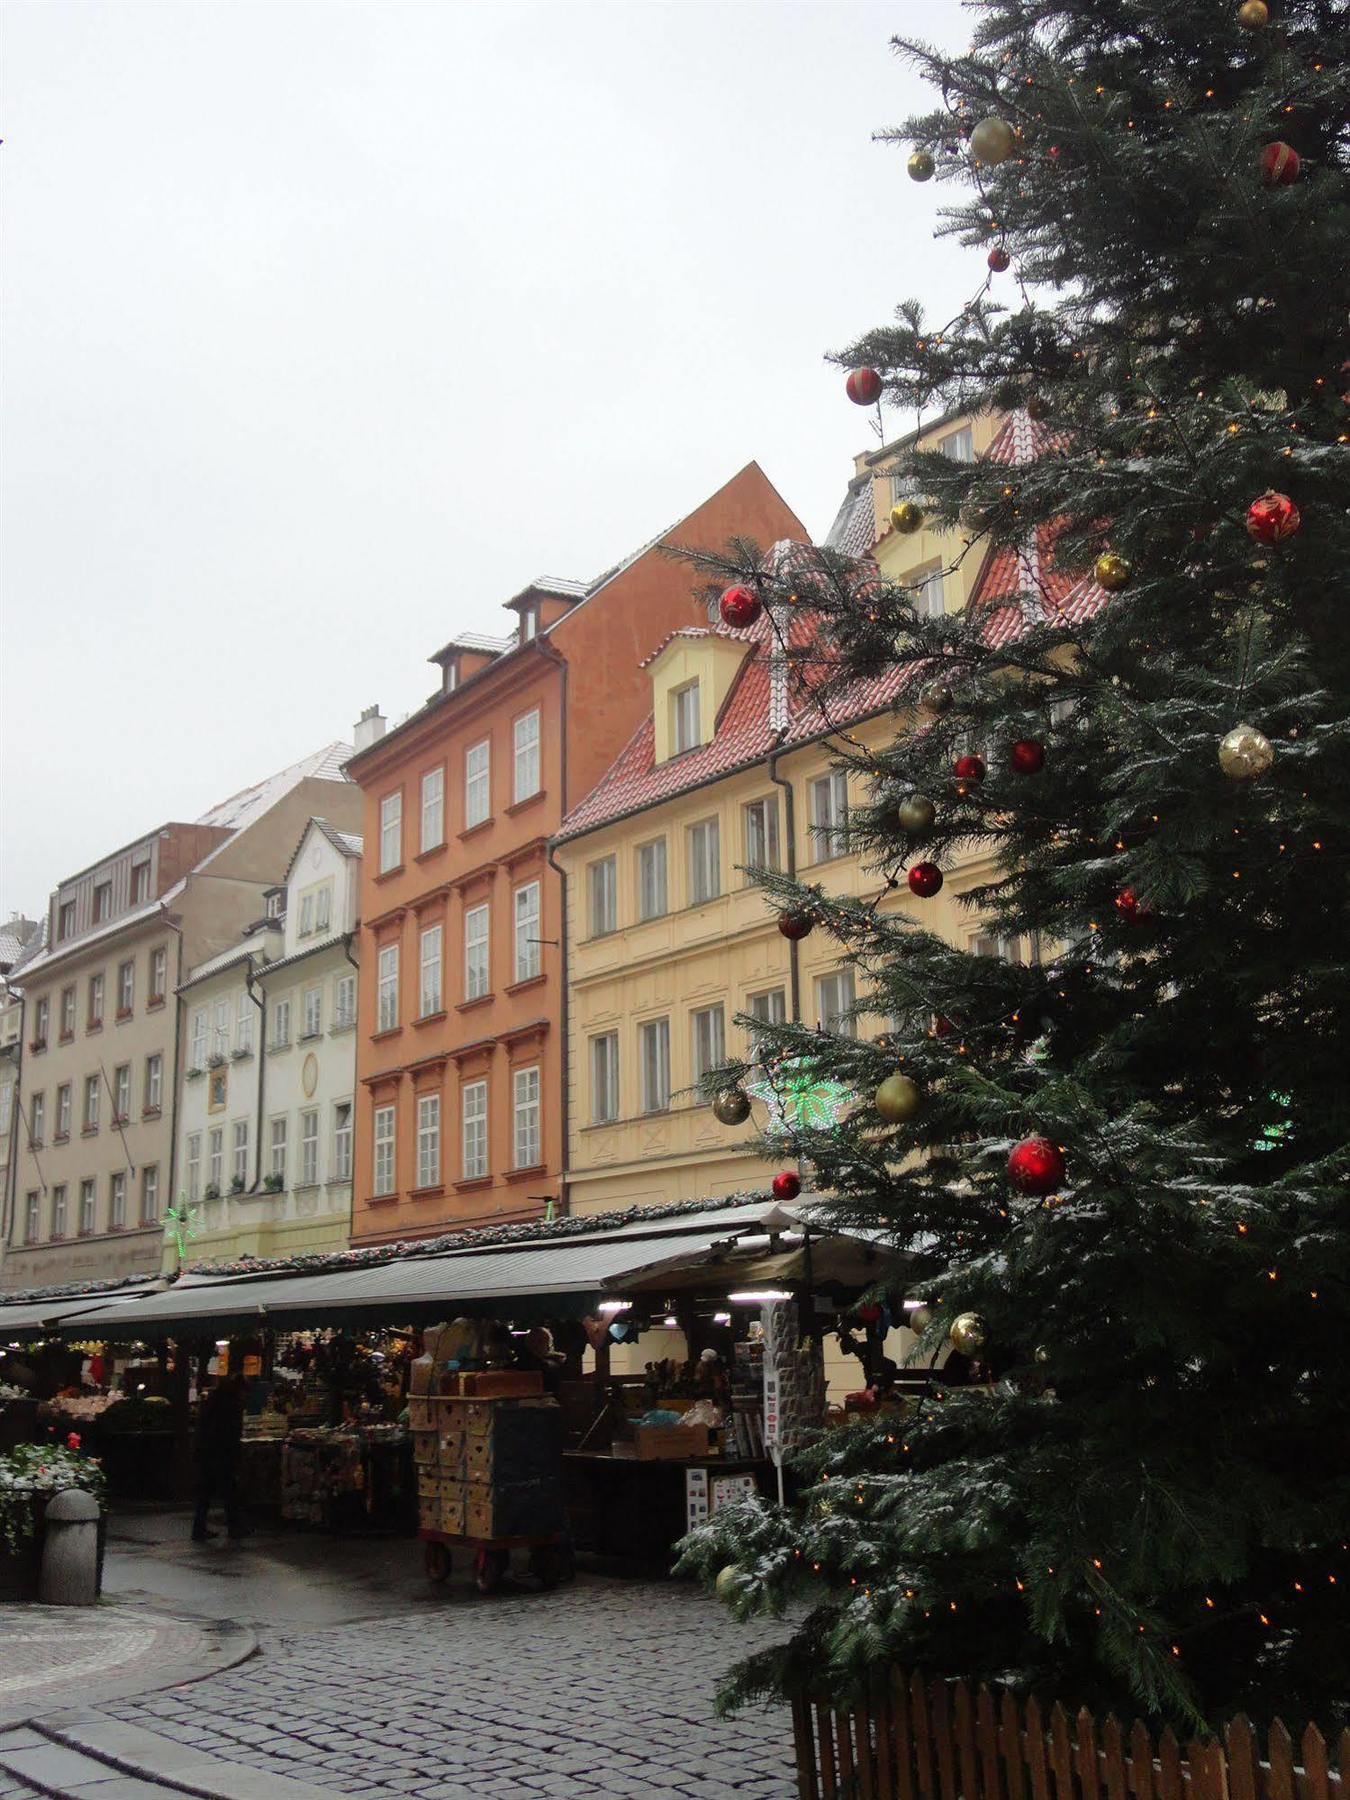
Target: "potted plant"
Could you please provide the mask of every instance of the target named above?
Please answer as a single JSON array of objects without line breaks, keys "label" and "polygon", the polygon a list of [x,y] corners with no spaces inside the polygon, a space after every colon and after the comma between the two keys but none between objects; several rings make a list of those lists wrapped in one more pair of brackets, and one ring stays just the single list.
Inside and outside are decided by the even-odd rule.
[{"label": "potted plant", "polygon": [[231,1179],[230,1190],[231,1195],[239,1195],[245,1192],[246,1182],[244,1177],[236,1175]]},{"label": "potted plant", "polygon": [[215,1201],[221,1199],[221,1190],[218,1184],[214,1183],[208,1183],[204,1190],[204,1199],[208,1201]]},{"label": "potted plant", "polygon": [[284,1190],[284,1178],[278,1173],[269,1173],[264,1178],[263,1186],[267,1193],[278,1193]]},{"label": "potted plant", "polygon": [[0,1600],[36,1600],[38,1592],[46,1508],[55,1494],[75,1487],[93,1495],[100,1503],[99,1546],[99,1582],[101,1587],[103,1545],[106,1525],[104,1472],[97,1461],[80,1453],[78,1434],[72,1432],[65,1447],[51,1444],[23,1444],[0,1456]]}]

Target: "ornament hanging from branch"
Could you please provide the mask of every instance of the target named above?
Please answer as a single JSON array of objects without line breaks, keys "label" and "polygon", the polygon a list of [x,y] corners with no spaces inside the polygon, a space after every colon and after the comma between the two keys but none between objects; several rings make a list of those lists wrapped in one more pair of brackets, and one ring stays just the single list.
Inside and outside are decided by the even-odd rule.
[{"label": "ornament hanging from branch", "polygon": [[763,1103],[766,1111],[765,1131],[767,1136],[783,1135],[791,1138],[804,1131],[827,1131],[838,1124],[854,1096],[844,1084],[824,1075],[810,1056],[799,1056],[765,1064],[755,1077],[745,1083],[746,1092]]},{"label": "ornament hanging from branch", "polygon": [[859,406],[869,406],[876,403],[880,398],[883,386],[881,378],[877,371],[869,367],[861,367],[850,372],[846,379],[846,392],[849,399]]},{"label": "ornament hanging from branch", "polygon": [[1247,532],[1255,541],[1269,545],[1282,541],[1297,533],[1301,525],[1301,513],[1291,497],[1277,490],[1269,489],[1249,504],[1245,520]]}]

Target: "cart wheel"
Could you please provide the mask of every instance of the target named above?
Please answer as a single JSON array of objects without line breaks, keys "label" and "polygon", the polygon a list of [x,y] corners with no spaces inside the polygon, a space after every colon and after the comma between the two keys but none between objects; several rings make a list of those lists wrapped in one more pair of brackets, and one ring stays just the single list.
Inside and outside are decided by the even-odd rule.
[{"label": "cart wheel", "polygon": [[562,1562],[557,1547],[552,1545],[540,1545],[530,1551],[529,1566],[531,1572],[545,1589],[555,1588],[563,1577]]},{"label": "cart wheel", "polygon": [[424,1562],[426,1575],[431,1582],[441,1583],[446,1581],[451,1572],[451,1556],[445,1545],[432,1541],[427,1541],[424,1545]]},{"label": "cart wheel", "polygon": [[475,1578],[479,1593],[490,1594],[500,1586],[509,1566],[509,1551],[480,1548],[477,1553],[475,1564]]}]

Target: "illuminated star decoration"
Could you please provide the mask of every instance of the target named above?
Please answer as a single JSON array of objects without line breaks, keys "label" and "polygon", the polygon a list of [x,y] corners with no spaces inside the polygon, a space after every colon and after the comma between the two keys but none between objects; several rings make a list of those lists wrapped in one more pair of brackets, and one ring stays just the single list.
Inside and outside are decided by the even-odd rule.
[{"label": "illuminated star decoration", "polygon": [[201,1208],[188,1202],[185,1197],[180,1197],[178,1205],[167,1208],[165,1215],[165,1230],[173,1235],[180,1268],[185,1260],[188,1243],[197,1236],[196,1218]]},{"label": "illuminated star decoration", "polygon": [[[1261,1152],[1273,1151],[1293,1133],[1293,1121],[1286,1117],[1266,1124],[1261,1129],[1261,1136],[1252,1145],[1253,1150]],[[1293,1096],[1272,1091],[1269,1096],[1270,1101],[1281,1107],[1290,1106]]]},{"label": "illuminated star decoration", "polygon": [[853,1097],[851,1090],[841,1083],[823,1076],[811,1058],[801,1056],[764,1064],[761,1074],[743,1084],[748,1094],[764,1103],[768,1113],[766,1131],[794,1136],[800,1132],[827,1130],[837,1124]]}]

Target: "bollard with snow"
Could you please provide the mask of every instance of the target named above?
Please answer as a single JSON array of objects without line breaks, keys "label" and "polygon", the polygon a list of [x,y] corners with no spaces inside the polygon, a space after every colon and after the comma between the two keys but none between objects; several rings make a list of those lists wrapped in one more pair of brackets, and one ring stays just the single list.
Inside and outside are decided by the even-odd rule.
[{"label": "bollard with snow", "polygon": [[41,1604],[77,1606],[96,1604],[98,1596],[98,1558],[99,1502],[87,1492],[70,1488],[55,1495],[46,1507],[39,1591]]}]

